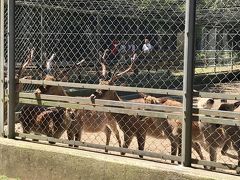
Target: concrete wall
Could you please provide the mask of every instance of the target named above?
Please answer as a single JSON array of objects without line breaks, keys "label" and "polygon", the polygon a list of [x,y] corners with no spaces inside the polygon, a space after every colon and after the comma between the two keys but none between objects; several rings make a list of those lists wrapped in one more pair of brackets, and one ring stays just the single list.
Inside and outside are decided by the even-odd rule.
[{"label": "concrete wall", "polygon": [[176,165],[168,165],[159,163],[124,157],[86,151],[54,146],[20,141],[21,140],[12,140],[0,138],[0,174],[15,178],[19,178],[23,180],[58,180],[65,179],[73,180],[77,179],[86,180],[106,180],[110,179],[125,180],[144,180],[179,179],[183,180],[192,179],[233,179],[235,180],[239,177],[228,175],[209,172],[201,170],[195,170],[191,168],[186,168]]}]

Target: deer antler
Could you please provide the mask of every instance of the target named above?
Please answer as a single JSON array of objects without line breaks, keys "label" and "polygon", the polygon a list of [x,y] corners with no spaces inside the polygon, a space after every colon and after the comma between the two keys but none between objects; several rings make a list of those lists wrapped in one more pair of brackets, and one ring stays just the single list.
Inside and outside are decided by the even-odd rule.
[{"label": "deer antler", "polygon": [[129,72],[132,68],[132,67],[134,64],[136,60],[137,56],[136,52],[131,59],[131,63],[129,67],[124,71],[117,74],[114,74],[110,80],[109,82],[113,82],[117,79],[121,77],[123,75]]},{"label": "deer antler", "polygon": [[29,50],[29,55],[28,53],[27,59],[25,63],[22,63],[21,67],[20,67],[16,77],[17,77],[18,80],[22,75],[26,68],[31,62],[32,64],[33,54],[35,50],[35,48],[33,48]]},{"label": "deer antler", "polygon": [[55,53],[53,54],[52,54],[50,58],[47,60],[46,64],[46,68],[49,72],[51,69],[51,65],[53,60],[56,55]]},{"label": "deer antler", "polygon": [[101,51],[99,51],[99,61],[102,67],[102,69],[101,74],[98,69],[97,72],[99,76],[103,76],[105,79],[107,74],[106,62],[106,58],[107,54],[109,51],[109,49],[105,49],[103,53],[103,55]]},{"label": "deer antler", "polygon": [[79,62],[75,64],[78,66],[82,65],[83,62],[85,62],[85,59],[83,59]]},{"label": "deer antler", "polygon": [[106,62],[106,58],[107,54],[109,51],[109,49],[105,49],[103,56],[101,57],[103,61],[104,59],[104,64]]}]

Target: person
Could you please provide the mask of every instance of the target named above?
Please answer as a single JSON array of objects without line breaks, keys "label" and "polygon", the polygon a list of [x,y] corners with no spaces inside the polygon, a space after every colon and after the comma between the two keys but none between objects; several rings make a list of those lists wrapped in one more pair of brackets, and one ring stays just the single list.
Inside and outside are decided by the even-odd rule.
[{"label": "person", "polygon": [[110,47],[111,52],[109,58],[110,58],[110,62],[109,62],[110,64],[108,65],[112,65],[116,63],[119,55],[119,46],[120,44],[118,40],[114,39],[112,42],[111,46]]},{"label": "person", "polygon": [[127,48],[126,41],[124,40],[120,43],[119,52],[122,54],[126,54],[127,50]]},{"label": "person", "polygon": [[115,56],[118,54],[118,49],[119,43],[116,39],[114,41],[113,39],[110,49],[111,49],[111,53],[114,57]]},{"label": "person", "polygon": [[125,62],[126,58],[125,60],[125,56],[127,52],[127,45],[125,40],[122,40],[120,43],[119,48],[120,58],[120,62]]},{"label": "person", "polygon": [[134,54],[135,53],[137,49],[135,43],[134,45],[133,41],[130,40],[128,44],[128,45],[127,49],[130,54]]},{"label": "person", "polygon": [[142,48],[142,49],[144,53],[148,53],[153,50],[153,47],[150,43],[149,39],[145,38],[145,42]]}]

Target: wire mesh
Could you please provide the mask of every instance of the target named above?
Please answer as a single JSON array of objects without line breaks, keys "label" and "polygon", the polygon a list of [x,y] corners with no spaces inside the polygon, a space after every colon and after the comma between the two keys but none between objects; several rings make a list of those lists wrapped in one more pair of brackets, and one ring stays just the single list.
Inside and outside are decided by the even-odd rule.
[{"label": "wire mesh", "polygon": [[199,1],[197,5],[197,38],[197,50],[196,57],[195,80],[195,89],[197,90],[215,92],[220,92],[224,93],[227,92],[238,93],[238,88],[236,88],[237,83],[239,78],[239,52],[240,48],[239,43],[239,20],[236,18],[240,12],[239,7],[239,1],[227,1]]},{"label": "wire mesh", "polygon": [[[178,4],[174,1],[165,2],[159,1],[148,1],[144,2],[138,1],[94,1],[90,2],[84,1],[17,1],[16,14],[16,61],[21,62],[25,57],[26,49],[33,46],[36,50],[33,61],[33,68],[28,71],[37,79],[42,79],[40,67],[43,67],[50,56],[55,53],[56,55],[51,64],[51,69],[49,73],[53,75],[60,81],[62,73],[67,71],[68,77],[66,81],[71,82],[98,83],[98,77],[96,71],[99,67],[99,51],[103,51],[107,48],[111,50],[108,54],[106,58],[112,72],[119,70],[127,66],[131,62],[131,58],[135,51],[138,55],[135,71],[117,82],[118,85],[124,83],[130,86],[181,89],[182,85],[182,77],[173,73],[182,71],[183,63],[183,49],[184,11],[179,8],[185,3]],[[80,66],[71,67],[84,60]],[[167,14],[172,11],[171,17]]]},{"label": "wire mesh", "polygon": [[[239,78],[239,54],[240,50],[239,43],[239,20],[236,18],[240,12],[239,3],[238,1],[197,1],[196,22],[196,30],[197,28],[196,37],[197,40],[196,45],[197,50],[196,53],[196,58],[194,84],[194,89],[199,91],[228,94],[235,94],[239,92],[238,84]],[[234,138],[239,137],[239,128],[237,125],[233,126],[227,125],[220,125],[216,123],[200,123],[199,126],[202,133],[200,136],[197,136],[198,141],[201,145],[203,151],[204,159],[208,160],[208,161],[239,165],[239,159],[238,155],[239,151],[239,141]],[[223,99],[215,99],[213,110],[232,111],[238,112],[238,106],[236,101],[226,98],[224,98],[222,94]],[[199,157],[195,151],[193,151],[193,157],[199,159]],[[223,116],[212,116],[216,118],[228,118]],[[237,114],[234,119],[238,119]],[[236,167],[231,169],[236,171]],[[228,153],[223,152],[228,150]],[[204,108],[201,105],[200,108]],[[211,169],[215,169],[213,166]]]},{"label": "wire mesh", "polygon": [[[130,1],[123,0],[106,1],[66,0],[62,1],[54,0],[17,0],[15,16],[16,71],[18,78],[30,78],[34,80],[41,80],[96,84],[111,85],[159,89],[171,89],[182,90],[183,82],[183,55],[185,19],[185,1],[179,0],[148,0]],[[31,133],[57,138],[89,143],[136,149],[162,154],[181,156],[182,119],[161,118],[136,116],[127,114],[111,112],[111,107],[107,105],[109,112],[92,111],[82,108],[77,109],[69,108],[31,105],[18,104],[17,109],[20,113],[18,119],[20,123],[16,123],[16,132]],[[239,22],[237,18],[240,4],[236,1],[214,1],[202,0],[197,3],[196,45],[197,49],[195,66],[194,89],[199,91],[222,92],[238,92],[239,31]],[[238,134],[239,128],[235,126],[213,124],[209,123],[193,122],[193,158],[240,165],[235,158],[226,158],[225,154],[233,152],[235,157],[239,150]],[[65,96],[95,96],[105,100],[124,101],[149,104],[149,110],[152,105],[182,107],[181,97],[160,97],[160,94],[155,97],[126,92],[118,92],[106,90],[65,88],[58,86],[25,84],[17,86],[17,91],[35,93],[37,98],[41,94],[47,94]],[[217,152],[217,159],[211,157],[207,151],[211,148]],[[213,109],[218,109],[221,103],[215,100]],[[170,113],[182,113],[168,110],[164,111]],[[223,144],[225,151],[220,152]],[[235,134],[231,134],[234,130]]]},{"label": "wire mesh", "polygon": [[[184,2],[178,3],[174,1],[153,1],[64,1],[24,1],[18,0],[16,4],[15,26],[16,62],[16,73],[19,78],[29,78],[36,80],[60,81],[93,84],[99,84],[100,79],[105,80],[111,85],[173,89],[182,89],[182,77],[183,61],[183,46],[184,12],[182,8]],[[118,113],[106,113],[95,111],[48,107],[21,104],[17,106],[20,113],[18,117],[20,124],[16,124],[16,132],[31,133],[58,138],[81,141],[96,144],[104,144],[113,146],[144,150],[144,146],[147,151],[169,153],[178,149],[176,144],[171,151],[169,142],[174,141],[172,136],[163,133],[170,133],[171,125],[161,128],[161,126],[167,124],[167,120],[157,125],[153,124],[157,120]],[[93,91],[80,89],[53,87],[48,85],[36,86],[29,84],[17,86],[18,91],[33,92],[37,95],[41,93],[69,96],[89,96]],[[157,140],[159,145],[152,143],[162,136],[166,136],[161,141]],[[132,94],[120,92],[121,98]],[[103,63],[106,67],[107,75],[103,75]],[[107,99],[119,101],[116,97],[106,97]],[[153,137],[151,140],[146,139],[146,134]],[[115,80],[109,83],[108,79]],[[148,131],[148,126],[153,128]],[[130,67],[130,71],[124,71]],[[169,16],[169,12],[173,13]],[[136,140],[132,141],[136,136]]]},{"label": "wire mesh", "polygon": [[[237,170],[237,173],[240,173],[236,166],[239,166],[239,131],[239,126],[235,125],[228,125],[228,123],[224,124],[218,124],[218,120],[214,123],[204,122],[199,123],[199,130],[193,130],[193,141],[197,142],[202,146],[197,148],[200,152],[202,149],[203,158],[196,154],[197,151],[193,152],[193,157],[199,159],[199,156],[203,160],[205,160],[227,164],[230,164],[227,166],[230,170],[226,171],[229,172],[232,170]],[[239,112],[238,108],[239,106],[239,101],[235,101],[231,100],[227,102],[220,102],[220,100],[214,100],[212,106],[210,106],[206,109],[220,110],[224,112],[228,111],[230,112],[232,111]],[[223,121],[227,121],[227,119],[238,119],[237,114],[236,117],[232,118],[221,116],[212,116],[218,118],[222,118]],[[200,100],[199,108],[206,108],[202,102],[204,100]],[[213,165],[210,169],[214,170],[216,169]],[[199,135],[198,131],[201,132]]]}]

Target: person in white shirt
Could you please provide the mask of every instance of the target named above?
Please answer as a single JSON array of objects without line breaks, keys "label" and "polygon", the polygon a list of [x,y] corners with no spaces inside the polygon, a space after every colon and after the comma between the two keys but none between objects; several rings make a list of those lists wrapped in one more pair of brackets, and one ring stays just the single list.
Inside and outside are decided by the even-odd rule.
[{"label": "person in white shirt", "polygon": [[146,38],[145,40],[145,44],[143,45],[142,49],[144,53],[147,53],[153,50],[153,47],[150,43],[149,39]]}]

